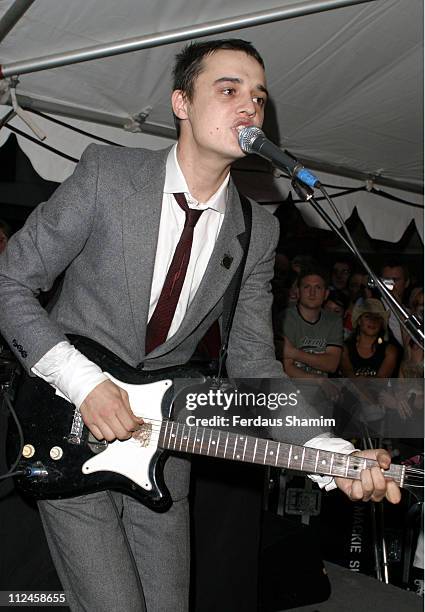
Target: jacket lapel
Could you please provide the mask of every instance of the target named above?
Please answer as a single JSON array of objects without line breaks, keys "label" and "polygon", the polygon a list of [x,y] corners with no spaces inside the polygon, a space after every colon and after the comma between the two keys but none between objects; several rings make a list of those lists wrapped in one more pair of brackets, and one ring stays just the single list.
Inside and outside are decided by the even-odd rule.
[{"label": "jacket lapel", "polygon": [[180,327],[172,337],[149,354],[149,358],[155,358],[167,353],[174,348],[190,335],[223,296],[241,260],[243,252],[238,237],[245,229],[243,215],[238,193],[232,181],[230,180],[225,215],[220,232],[201,283]]},{"label": "jacket lapel", "polygon": [[135,190],[122,204],[123,246],[128,291],[130,298],[136,335],[140,346],[144,353],[146,326],[148,317],[151,286],[155,260],[162,205],[163,190],[165,178],[165,166],[169,149],[160,151],[151,152],[145,163],[132,178]]}]

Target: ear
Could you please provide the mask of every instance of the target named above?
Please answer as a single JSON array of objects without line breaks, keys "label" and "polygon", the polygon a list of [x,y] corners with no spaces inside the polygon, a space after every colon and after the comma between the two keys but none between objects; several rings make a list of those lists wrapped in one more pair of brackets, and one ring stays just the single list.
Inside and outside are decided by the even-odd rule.
[{"label": "ear", "polygon": [[172,108],[175,115],[180,119],[188,119],[187,108],[187,98],[185,94],[182,90],[174,90],[171,97]]},{"label": "ear", "polygon": [[326,289],[325,293],[324,302],[327,300],[330,292],[329,289]]}]

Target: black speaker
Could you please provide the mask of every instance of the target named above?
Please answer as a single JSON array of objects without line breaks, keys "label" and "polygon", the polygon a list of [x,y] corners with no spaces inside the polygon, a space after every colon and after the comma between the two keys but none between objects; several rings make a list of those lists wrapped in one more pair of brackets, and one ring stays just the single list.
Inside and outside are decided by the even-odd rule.
[{"label": "black speaker", "polygon": [[286,519],[266,511],[263,516],[262,539],[260,552],[259,607],[259,612],[275,612],[326,601],[331,595],[331,586],[322,561],[319,544],[312,529],[298,522]]}]

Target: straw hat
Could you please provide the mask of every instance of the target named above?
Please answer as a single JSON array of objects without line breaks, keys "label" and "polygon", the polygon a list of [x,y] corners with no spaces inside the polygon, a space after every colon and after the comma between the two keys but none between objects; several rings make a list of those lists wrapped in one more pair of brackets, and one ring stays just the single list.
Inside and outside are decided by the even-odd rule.
[{"label": "straw hat", "polygon": [[373,314],[381,317],[384,323],[384,327],[386,328],[388,323],[390,312],[385,309],[381,301],[377,299],[370,298],[364,300],[359,304],[355,305],[353,309],[352,316],[352,325],[353,329],[356,327],[361,316],[365,314]]}]

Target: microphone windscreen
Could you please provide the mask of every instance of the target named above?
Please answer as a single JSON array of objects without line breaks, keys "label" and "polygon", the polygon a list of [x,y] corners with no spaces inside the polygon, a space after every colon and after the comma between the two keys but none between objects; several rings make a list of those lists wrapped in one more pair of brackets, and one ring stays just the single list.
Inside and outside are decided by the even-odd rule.
[{"label": "microphone windscreen", "polygon": [[260,128],[252,126],[248,126],[242,128],[239,132],[238,138],[240,147],[245,153],[250,153],[254,152],[253,144],[256,139],[260,136],[265,137],[264,132]]}]

